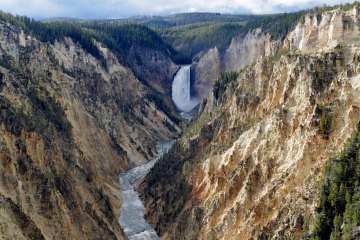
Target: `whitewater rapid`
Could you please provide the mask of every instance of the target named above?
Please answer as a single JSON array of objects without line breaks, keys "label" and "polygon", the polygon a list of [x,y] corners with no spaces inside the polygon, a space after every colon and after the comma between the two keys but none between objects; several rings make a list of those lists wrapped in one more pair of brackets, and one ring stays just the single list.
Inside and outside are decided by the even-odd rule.
[{"label": "whitewater rapid", "polygon": [[196,98],[191,96],[191,86],[190,71],[191,67],[190,65],[186,65],[181,67],[175,76],[172,85],[172,98],[175,104],[180,111],[187,113],[191,111],[197,104],[198,106],[199,100]]},{"label": "whitewater rapid", "polygon": [[163,154],[168,151],[174,142],[174,140],[157,145],[158,157],[151,161],[143,165],[133,168],[130,170],[119,175],[119,178],[123,200],[121,209],[120,214],[119,222],[129,240],[153,240],[158,239],[158,235],[154,229],[150,224],[145,221],[144,216],[144,212],[145,208],[134,185],[136,181],[146,176],[146,175]]}]

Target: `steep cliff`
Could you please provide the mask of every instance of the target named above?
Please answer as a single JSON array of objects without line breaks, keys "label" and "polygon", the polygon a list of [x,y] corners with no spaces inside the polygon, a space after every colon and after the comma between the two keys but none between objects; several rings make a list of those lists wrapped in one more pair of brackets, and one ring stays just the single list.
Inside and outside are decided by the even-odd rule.
[{"label": "steep cliff", "polygon": [[128,57],[130,61],[131,68],[141,80],[148,82],[150,86],[151,86],[160,92],[168,96],[171,96],[171,86],[172,80],[175,74],[179,68],[176,64],[174,64],[170,57],[158,51],[155,51],[138,46],[133,46],[128,53]]},{"label": "steep cliff", "polygon": [[197,59],[192,66],[192,79],[194,87],[194,93],[198,95],[201,98],[206,98],[211,90],[214,84],[222,72],[231,72],[238,71],[250,65],[255,63],[256,59],[262,56],[270,56],[275,54],[281,47],[281,40],[271,40],[271,35],[258,28],[250,31],[248,33],[237,36],[232,39],[230,44],[226,50],[221,53],[216,47],[207,51],[205,54],[200,54],[195,58]]},{"label": "steep cliff", "polygon": [[[348,11],[338,9],[318,15],[309,13],[286,38],[281,49],[268,56],[261,56],[272,48],[260,48],[260,56],[251,67],[242,70],[238,69],[238,74],[226,74],[219,78],[209,97],[203,102],[201,115],[189,127],[170,153],[157,163],[140,187],[147,205],[147,219],[152,222],[163,239],[299,239],[307,231],[312,231],[311,225],[318,199],[318,182],[321,178],[322,170],[327,159],[339,153],[360,120],[360,65],[359,8],[355,7]],[[229,69],[234,70],[243,66],[241,60],[232,59]],[[269,37],[260,37],[260,43],[255,42],[252,46],[263,45]],[[244,49],[243,44],[237,49]]]},{"label": "steep cliff", "polygon": [[194,62],[191,67],[191,74],[192,86],[193,94],[195,94],[202,99],[206,98],[211,90],[214,83],[217,78],[222,70],[221,69],[221,57],[218,49],[216,47],[209,50],[205,53],[198,56],[198,61]]},{"label": "steep cliff", "polygon": [[264,32],[259,28],[252,31],[248,33],[244,36],[238,36],[232,39],[230,46],[227,49],[224,55],[223,64],[223,71],[225,72],[238,71],[246,66],[250,65],[254,63],[258,57],[263,56],[267,56],[274,55],[279,49],[281,45],[281,40],[271,41],[271,34]]},{"label": "steep cliff", "polygon": [[118,219],[121,200],[117,178],[118,173],[132,166],[142,164],[156,155],[155,145],[158,140],[176,137],[179,131],[178,123],[171,120],[176,118],[165,114],[161,109],[152,92],[137,79],[131,69],[127,68],[120,64],[118,59],[103,43],[95,42],[104,59],[97,59],[71,38],[60,38],[52,44],[42,42],[26,34],[19,28],[4,22],[0,22],[0,174],[0,235],[15,239],[123,239],[123,233],[118,223]]}]

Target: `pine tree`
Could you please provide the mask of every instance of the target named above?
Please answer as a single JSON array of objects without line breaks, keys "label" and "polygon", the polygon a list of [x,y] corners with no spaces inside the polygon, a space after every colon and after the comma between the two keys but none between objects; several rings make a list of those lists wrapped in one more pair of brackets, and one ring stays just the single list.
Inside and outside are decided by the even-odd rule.
[{"label": "pine tree", "polygon": [[331,240],[340,240],[341,238],[341,228],[340,230],[341,224],[341,219],[339,215],[336,215],[333,222],[333,230],[330,237]]},{"label": "pine tree", "polygon": [[319,129],[321,134],[327,134],[327,128],[328,124],[326,111],[324,108],[322,111],[322,114],[319,125]]}]

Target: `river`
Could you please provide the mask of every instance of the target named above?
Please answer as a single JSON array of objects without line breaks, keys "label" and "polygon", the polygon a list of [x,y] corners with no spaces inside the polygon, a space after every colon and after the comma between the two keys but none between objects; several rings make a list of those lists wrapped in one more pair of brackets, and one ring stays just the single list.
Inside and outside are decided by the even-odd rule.
[{"label": "river", "polygon": [[123,200],[121,209],[120,214],[119,222],[129,240],[151,240],[158,239],[157,233],[154,229],[144,218],[144,212],[145,208],[134,185],[140,179],[146,176],[146,175],[154,165],[159,158],[166,152],[168,151],[174,142],[174,140],[157,145],[158,157],[151,161],[143,165],[133,168],[130,170],[119,175],[119,178]]},{"label": "river", "polygon": [[[163,154],[168,151],[174,142],[174,140],[157,145],[158,157],[155,159],[143,165],[134,168],[126,172],[120,174],[119,178],[123,200],[120,215],[119,222],[124,231],[125,234],[129,240],[154,240],[159,238],[155,230],[144,218],[144,212],[145,208],[136,189],[135,185],[138,180],[146,176],[146,175]],[[191,96],[190,64],[185,66],[182,66],[175,76],[172,85],[172,98],[175,104],[180,111],[183,118],[190,120],[192,117],[194,107],[199,104],[199,100],[195,97]]]}]

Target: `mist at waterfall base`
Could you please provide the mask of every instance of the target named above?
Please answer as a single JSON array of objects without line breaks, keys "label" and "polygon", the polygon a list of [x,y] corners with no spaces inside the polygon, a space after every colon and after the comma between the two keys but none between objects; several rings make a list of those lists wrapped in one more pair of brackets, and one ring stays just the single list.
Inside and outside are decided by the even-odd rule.
[{"label": "mist at waterfall base", "polygon": [[190,65],[185,65],[187,66],[182,66],[175,76],[172,85],[172,98],[176,106],[179,110],[183,112],[182,115],[186,117],[191,111],[193,109],[198,105],[200,101],[198,98],[194,97],[191,96],[191,88],[190,69]]}]

